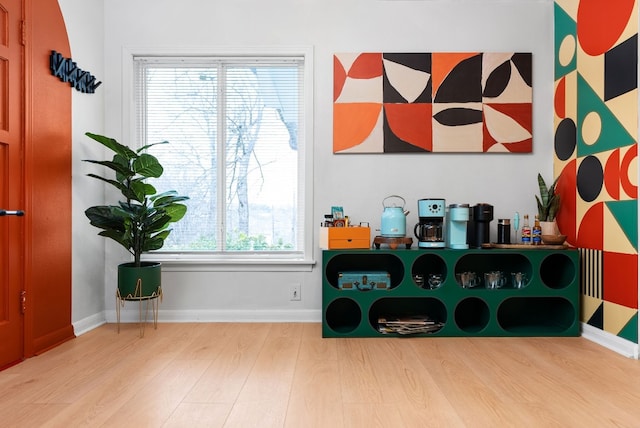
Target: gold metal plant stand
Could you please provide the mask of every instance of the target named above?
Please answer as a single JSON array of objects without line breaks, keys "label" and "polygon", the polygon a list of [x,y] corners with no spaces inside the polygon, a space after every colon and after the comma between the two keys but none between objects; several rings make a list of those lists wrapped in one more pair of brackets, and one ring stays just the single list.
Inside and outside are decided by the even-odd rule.
[{"label": "gold metal plant stand", "polygon": [[[116,296],[117,328],[118,334],[120,331],[121,307],[124,307],[125,301],[138,301],[139,305],[139,333],[141,338],[144,337],[144,332],[147,321],[150,303],[152,308],[154,329],[157,329],[159,304],[162,300],[162,289],[160,285],[156,291],[148,296],[142,296],[142,279],[138,278],[136,285],[136,288],[133,295],[121,296],[119,288],[117,291]],[[143,301],[146,301],[146,307],[144,311],[144,320],[143,317]]]}]

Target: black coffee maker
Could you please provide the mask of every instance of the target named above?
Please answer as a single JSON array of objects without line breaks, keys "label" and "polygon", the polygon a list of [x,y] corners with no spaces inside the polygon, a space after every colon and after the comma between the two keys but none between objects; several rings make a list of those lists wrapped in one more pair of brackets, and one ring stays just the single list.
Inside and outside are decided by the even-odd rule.
[{"label": "black coffee maker", "polygon": [[480,203],[470,207],[469,220],[467,224],[467,242],[470,248],[481,248],[483,243],[490,243],[490,223],[493,219],[493,206],[486,203]]}]

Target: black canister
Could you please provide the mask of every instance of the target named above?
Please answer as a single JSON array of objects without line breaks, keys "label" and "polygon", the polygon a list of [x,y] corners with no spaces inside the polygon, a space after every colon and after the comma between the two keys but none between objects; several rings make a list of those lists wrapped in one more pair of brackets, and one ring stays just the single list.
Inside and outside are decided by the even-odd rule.
[{"label": "black canister", "polygon": [[511,228],[510,223],[510,219],[498,219],[497,232],[497,244],[510,244],[510,232]]}]

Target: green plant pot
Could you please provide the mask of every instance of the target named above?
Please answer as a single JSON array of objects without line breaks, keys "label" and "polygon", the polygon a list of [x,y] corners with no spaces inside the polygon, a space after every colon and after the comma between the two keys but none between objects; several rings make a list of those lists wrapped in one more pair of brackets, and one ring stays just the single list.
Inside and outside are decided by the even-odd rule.
[{"label": "green plant pot", "polygon": [[161,263],[157,262],[142,262],[140,267],[136,267],[133,262],[120,264],[118,267],[118,291],[120,298],[133,300],[152,297],[161,295]]}]

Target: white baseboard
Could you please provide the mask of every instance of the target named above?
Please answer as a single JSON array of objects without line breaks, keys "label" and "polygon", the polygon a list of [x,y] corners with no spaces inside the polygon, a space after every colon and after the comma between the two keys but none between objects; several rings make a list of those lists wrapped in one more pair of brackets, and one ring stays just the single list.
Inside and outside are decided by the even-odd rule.
[{"label": "white baseboard", "polygon": [[622,355],[631,358],[639,359],[639,345],[635,343],[619,337],[605,331],[583,323],[582,326],[582,337],[583,337]]},{"label": "white baseboard", "polygon": [[[321,322],[321,311],[313,309],[301,310],[164,310],[160,309],[158,316],[158,322],[276,322]],[[123,309],[121,312],[121,322],[126,323],[139,322],[139,310],[135,309]],[[115,323],[117,319],[115,311],[105,311],[104,315],[106,322]],[[147,316],[147,320],[152,320],[152,314],[150,310]]]},{"label": "white baseboard", "polygon": [[[321,310],[306,309],[308,310],[159,310],[159,322],[321,322],[322,317]],[[639,345],[589,325],[582,323],[582,337],[629,358],[639,359]],[[116,323],[116,311],[106,311],[72,323],[76,336],[83,334],[106,323]],[[121,314],[121,323],[133,323],[139,321],[139,311],[132,309],[122,309]],[[147,320],[153,319],[150,311]]]},{"label": "white baseboard", "polygon": [[77,337],[104,324],[107,322],[104,313],[99,313],[90,316],[78,321],[73,322],[74,333]]}]

